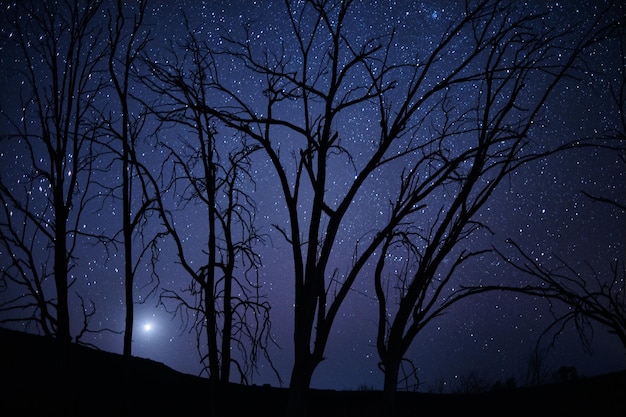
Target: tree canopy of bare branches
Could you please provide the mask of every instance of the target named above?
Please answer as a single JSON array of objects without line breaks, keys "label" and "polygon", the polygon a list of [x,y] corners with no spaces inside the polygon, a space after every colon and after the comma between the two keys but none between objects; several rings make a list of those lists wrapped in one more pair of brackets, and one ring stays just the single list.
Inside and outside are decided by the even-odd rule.
[{"label": "tree canopy of bare branches", "polygon": [[[494,191],[504,179],[528,162],[568,149],[574,143],[534,144],[529,135],[547,100],[560,82],[580,72],[582,52],[610,30],[603,24],[575,32],[569,29],[561,31],[544,25],[543,15],[519,14],[511,3],[484,2],[468,8],[458,24],[449,30],[414,78],[428,80],[434,70],[430,63],[445,61],[459,34],[474,41],[467,47],[467,59],[452,64],[450,74],[442,77],[443,98],[434,109],[442,117],[437,134],[431,136],[434,144],[403,180],[402,192],[392,212],[398,220],[386,237],[378,258],[375,277],[379,311],[377,346],[385,376],[385,388],[392,402],[400,365],[413,340],[426,325],[463,298],[487,290],[482,288],[469,289],[448,285],[467,261],[489,251],[489,247],[475,248],[474,235],[490,232],[489,225],[480,222],[476,213],[489,202]],[[427,176],[419,174],[419,165],[425,163],[441,167]],[[465,95],[465,106],[449,103],[454,95]],[[403,212],[405,201],[420,207],[419,211]],[[467,100],[470,85],[474,90],[473,100]]]},{"label": "tree canopy of bare branches", "polygon": [[[180,264],[190,279],[185,287],[163,289],[160,298],[167,309],[178,315],[196,331],[199,351],[209,380],[213,382],[212,403],[216,413],[223,412],[220,398],[230,380],[232,367],[236,368],[240,382],[247,383],[256,371],[260,359],[264,358],[274,368],[267,349],[274,342],[271,335],[270,305],[263,297],[258,279],[258,270],[261,266],[261,260],[254,247],[264,242],[255,224],[256,204],[252,196],[256,184],[251,172],[251,157],[260,147],[250,145],[245,137],[234,136],[229,140],[221,140],[215,118],[202,110],[209,100],[214,65],[209,46],[188,30],[188,39],[182,44],[171,45],[171,63],[157,64],[147,58],[150,73],[141,79],[158,98],[158,102],[145,104],[159,123],[158,131],[168,132],[168,127],[178,127],[179,140],[174,144],[161,133],[160,145],[164,152],[165,160],[161,180],[166,184],[159,202],[161,219],[176,250]],[[192,225],[177,218],[180,209],[192,207],[195,214]],[[185,242],[192,236],[199,237],[207,242],[204,247],[193,247]],[[183,56],[175,53],[180,50],[187,51]]]},{"label": "tree canopy of bare branches", "polygon": [[[88,230],[81,220],[93,198],[89,191],[98,166],[95,162],[100,151],[95,140],[99,126],[94,105],[95,99],[104,86],[101,63],[106,59],[105,34],[96,17],[103,2],[95,0],[81,3],[20,2],[3,12],[3,24],[12,25],[9,38],[3,40],[11,51],[18,50],[14,68],[9,68],[20,87],[20,101],[12,108],[2,108],[3,123],[7,128],[0,139],[2,148],[12,169],[3,167],[0,183],[0,201],[3,209],[0,218],[0,243],[8,257],[3,259],[1,280],[12,284],[11,297],[2,303],[0,310],[5,313],[14,312],[8,319],[35,323],[39,331],[65,341],[72,339],[69,309],[69,291],[75,279],[71,272],[75,265],[75,249],[87,238],[100,238],[98,230]],[[88,309],[79,307],[89,318]]]}]

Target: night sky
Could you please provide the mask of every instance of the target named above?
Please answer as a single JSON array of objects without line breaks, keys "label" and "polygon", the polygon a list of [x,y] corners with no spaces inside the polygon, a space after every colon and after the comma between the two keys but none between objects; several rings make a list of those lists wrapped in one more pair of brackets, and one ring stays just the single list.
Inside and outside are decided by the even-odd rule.
[{"label": "night sky", "polygon": [[[478,216],[494,232],[475,235],[467,245],[473,248],[495,246],[506,249],[505,240],[511,237],[534,257],[550,264],[556,254],[584,270],[586,261],[598,271],[608,272],[611,260],[626,257],[626,213],[588,199],[581,190],[621,200],[626,193],[626,174],[614,151],[580,148],[530,163],[505,179]],[[540,334],[553,320],[547,301],[509,293],[487,293],[461,301],[417,336],[407,356],[418,366],[421,390],[453,389],[459,378],[473,371],[492,382],[513,377],[522,381],[530,355]],[[147,24],[153,39],[146,53],[158,61],[171,57],[168,46],[186,38],[183,11],[197,37],[219,48],[222,36],[242,36],[242,24],[249,22],[256,46],[276,50],[281,40],[288,43],[290,30],[282,1],[204,1],[152,2]],[[271,238],[256,248],[263,261],[259,277],[263,292],[271,304],[272,333],[277,345],[270,352],[284,383],[288,383],[292,361],[293,282],[289,246],[272,224],[285,224],[286,210],[270,163],[258,155],[252,168],[256,187],[251,191],[258,208],[258,228]],[[360,386],[383,387],[375,344],[377,307],[372,280],[366,271],[357,281],[335,321],[325,357],[311,381],[314,388],[355,389]],[[601,45],[588,52],[589,65],[603,74],[591,81],[566,80],[550,99],[530,135],[539,146],[549,148],[574,139],[597,135],[616,126],[616,111],[608,93],[609,86],[617,80],[620,61],[616,51]],[[146,299],[153,287],[148,264],[137,279],[137,300],[133,355],[154,359],[183,372],[198,374],[200,369],[195,337],[182,317],[169,314],[157,300],[162,289],[179,290],[189,285],[169,241],[163,240],[157,270],[160,286]],[[460,12],[457,1],[355,1],[349,20],[348,32],[356,38],[397,30],[393,59],[400,60],[427,53]],[[77,250],[77,266],[71,272],[77,280],[72,290],[93,301],[97,309],[91,327],[122,331],[124,323],[121,249],[107,251],[88,242]],[[618,338],[595,326],[591,355],[584,351],[575,329],[570,325],[546,354],[546,367],[575,366],[581,375],[595,375],[626,368],[624,350]],[[355,201],[351,222],[343,226],[328,270],[344,271],[354,249],[354,241],[386,217],[388,193],[398,177],[391,175],[373,179]],[[544,24],[561,27],[595,19],[604,2],[519,1],[519,10],[548,13]],[[508,267],[493,254],[469,262],[458,272],[457,283],[508,283],[516,286],[529,279]],[[14,116],[13,103],[19,102],[19,75],[3,69],[16,67],[9,29],[1,28],[2,40],[0,82],[2,112]],[[356,154],[369,152],[368,131],[378,123],[364,111],[342,118],[337,130],[349,137],[346,142]],[[225,82],[240,83],[243,98],[263,111],[262,86],[250,72],[236,65],[218,68]],[[200,250],[206,239],[200,209],[191,205],[176,213],[176,223],[186,232],[188,247]],[[95,203],[84,221],[86,229],[112,234],[121,220],[116,202],[108,201],[101,210]],[[18,178],[25,166],[18,147],[3,139],[0,145],[2,178]],[[345,159],[335,158],[329,177],[337,190],[329,190],[330,202],[335,191],[340,196],[354,171]],[[107,351],[122,352],[122,335],[105,332],[86,336],[85,340]],[[185,133],[184,128],[168,127],[158,135],[174,148]],[[143,160],[155,168],[163,165],[163,150],[146,146]],[[264,361],[252,383],[280,384]],[[297,116],[298,108],[284,108],[285,114]],[[3,135],[10,129],[4,118],[0,125]],[[12,2],[2,1],[2,9],[12,9]],[[8,262],[6,253],[0,252],[0,263]],[[302,206],[301,214],[305,222],[308,208]],[[10,297],[10,288],[0,298]],[[148,94],[138,85],[139,94]]]}]

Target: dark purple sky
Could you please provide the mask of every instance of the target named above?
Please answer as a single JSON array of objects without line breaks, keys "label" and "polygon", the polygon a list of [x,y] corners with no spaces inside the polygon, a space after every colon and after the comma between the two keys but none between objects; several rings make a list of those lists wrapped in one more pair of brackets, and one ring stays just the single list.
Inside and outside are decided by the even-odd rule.
[{"label": "dark purple sky", "polygon": [[[625,213],[587,199],[581,190],[618,198],[626,195],[625,165],[618,163],[616,153],[579,149],[528,164],[505,180],[479,216],[492,229],[493,235],[479,234],[468,244],[473,248],[494,244],[503,247],[506,238],[512,238],[540,261],[553,262],[553,253],[584,269],[584,260],[601,272],[608,272],[610,260],[626,255]],[[523,377],[531,353],[540,334],[553,320],[547,301],[510,294],[486,294],[462,301],[418,335],[407,355],[418,367],[422,390],[437,389],[443,384],[452,390],[460,377],[473,371],[491,381]],[[154,2],[148,25],[154,38],[148,53],[155,58],[168,57],[167,44],[186,38],[181,11],[189,17],[189,24],[199,38],[218,46],[222,35],[240,36],[242,23],[249,22],[256,45],[275,50],[280,41],[289,39],[284,7],[281,1]],[[315,372],[312,384],[314,388],[353,389],[363,385],[382,387],[375,343],[377,308],[371,277],[365,270],[343,305],[332,331],[324,361]],[[271,238],[271,244],[256,248],[264,261],[259,277],[272,308],[273,337],[279,346],[271,349],[272,357],[285,383],[289,380],[292,359],[293,287],[289,246],[271,224],[284,224],[285,208],[271,167],[260,155],[254,166],[256,189],[252,195],[258,205],[259,228]],[[564,142],[605,131],[615,123],[615,109],[611,105],[606,86],[617,77],[615,52],[599,45],[588,57],[590,65],[605,72],[594,84],[569,80],[563,84],[545,107],[541,122],[529,133],[534,141],[548,148]],[[410,59],[418,52],[427,53],[452,20],[459,17],[458,2],[418,1],[374,2],[356,2],[349,20],[349,32],[357,38],[397,29],[397,44],[392,52],[397,59]],[[155,359],[181,371],[196,374],[200,368],[195,338],[178,318],[166,313],[155,296],[136,306],[134,355]],[[78,253],[76,292],[93,300],[98,310],[92,324],[117,330],[124,329],[121,253],[106,252],[100,247],[83,246]],[[624,369],[624,351],[618,339],[596,326],[592,356],[586,353],[571,325],[557,340],[553,349],[545,353],[548,367],[575,366],[583,376]],[[328,270],[345,271],[357,238],[386,216],[387,194],[397,177],[391,175],[374,178],[355,203],[352,222],[343,227]],[[529,2],[518,2],[521,11],[548,12],[545,23],[560,26],[596,18],[596,10],[586,2]],[[457,282],[506,282],[517,284],[527,279],[488,255],[469,263],[458,272]],[[158,266],[161,289],[178,290],[188,285],[188,279],[176,261],[172,246],[164,241]],[[375,124],[365,111],[342,120],[341,132],[350,132],[348,142],[356,154],[368,152],[368,131]],[[201,249],[204,239],[201,213],[192,206],[176,215],[177,225],[188,230],[188,245]],[[244,98],[253,103],[262,88],[250,74],[238,66],[217,68],[229,82],[241,82]],[[87,227],[106,232],[119,219],[114,208],[92,213],[84,220]],[[330,174],[338,195],[354,173],[345,160],[336,159]],[[94,337],[92,342],[106,350],[121,352],[122,336],[104,333]],[[1,171],[21,168],[4,141],[0,143]],[[277,380],[262,361],[260,372],[253,382],[277,385]],[[160,133],[173,147],[184,131],[172,128]],[[162,152],[146,150],[145,161],[159,167],[162,163]],[[0,89],[17,94],[15,78],[2,76]],[[146,295],[147,276],[139,276],[137,299]],[[5,110],[12,99],[6,96],[0,100]],[[0,251],[0,263],[6,263],[6,254]],[[303,205],[301,212],[305,222],[308,210]],[[286,115],[299,109],[285,108]]]}]

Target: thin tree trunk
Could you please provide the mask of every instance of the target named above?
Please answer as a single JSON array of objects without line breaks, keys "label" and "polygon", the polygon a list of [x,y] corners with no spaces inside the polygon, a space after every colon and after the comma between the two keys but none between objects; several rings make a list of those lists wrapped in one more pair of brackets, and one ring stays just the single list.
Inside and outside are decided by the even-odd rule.
[{"label": "thin tree trunk", "polygon": [[71,341],[68,299],[68,262],[66,253],[67,249],[66,221],[67,221],[66,209],[63,203],[62,192],[62,182],[60,189],[56,191],[55,200],[55,224],[56,228],[55,233],[54,251],[55,251],[54,277],[57,294],[57,329],[56,333],[58,340],[67,345]]},{"label": "thin tree trunk", "polygon": [[132,265],[132,239],[131,216],[130,174],[129,170],[128,133],[128,109],[125,101],[122,105],[123,109],[123,121],[122,134],[123,142],[122,146],[123,150],[123,165],[122,169],[123,185],[123,226],[124,248],[125,291],[125,301],[126,313],[123,352],[124,356],[130,357],[132,353],[132,342],[134,318],[134,299],[133,295],[134,285],[134,277]]},{"label": "thin tree trunk", "polygon": [[230,271],[228,276],[224,279],[224,301],[223,308],[224,320],[222,334],[222,345],[221,380],[224,384],[228,384],[230,377],[230,370],[231,354],[230,350],[231,346],[233,314],[231,302],[232,294],[232,274]]}]

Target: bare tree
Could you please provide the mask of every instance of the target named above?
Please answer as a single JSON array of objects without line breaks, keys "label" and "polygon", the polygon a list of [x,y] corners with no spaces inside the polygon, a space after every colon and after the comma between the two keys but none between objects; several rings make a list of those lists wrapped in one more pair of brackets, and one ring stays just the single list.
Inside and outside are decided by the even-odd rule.
[{"label": "bare tree", "polygon": [[[598,28],[559,31],[546,25],[541,15],[518,14],[510,2],[486,2],[468,8],[460,22],[449,31],[425,62],[415,70],[416,88],[420,88],[421,79],[428,79],[432,63],[445,60],[458,36],[475,41],[466,46],[469,60],[460,64],[472,68],[473,75],[464,75],[463,67],[453,65],[451,74],[445,77],[445,94],[436,111],[443,117],[430,148],[402,178],[402,192],[393,206],[392,217],[399,218],[393,230],[388,233],[378,259],[375,276],[379,313],[377,347],[385,377],[384,389],[393,404],[400,365],[413,340],[427,324],[465,297],[490,290],[483,287],[469,289],[456,279],[457,271],[469,260],[487,252],[490,248],[476,249],[476,238],[481,232],[490,234],[489,226],[481,221],[477,214],[490,200],[494,191],[508,175],[530,161],[570,148],[568,143],[537,147],[529,133],[541,115],[542,109],[558,82],[576,73],[580,54],[597,40]],[[456,95],[465,95],[465,103],[453,105],[449,101]],[[422,166],[437,167],[426,174]],[[406,212],[406,206],[420,209]]]},{"label": "bare tree", "polygon": [[[210,49],[189,29],[188,41],[171,49],[186,52],[163,64],[147,61],[151,68],[151,73],[143,78],[145,85],[160,98],[150,105],[151,112],[160,122],[161,145],[166,156],[164,166],[172,171],[162,173],[169,195],[161,196],[161,218],[175,246],[180,264],[190,279],[187,287],[164,290],[161,295],[162,305],[190,322],[197,335],[198,349],[213,387],[212,400],[214,412],[223,413],[222,397],[231,378],[231,369],[234,365],[241,383],[247,383],[257,370],[260,359],[264,357],[281,381],[269,357],[268,348],[272,342],[269,303],[264,299],[257,276],[261,261],[254,247],[263,243],[263,237],[257,230],[255,224],[256,204],[251,194],[256,186],[251,174],[251,157],[259,148],[236,136],[221,141],[214,118],[201,110],[209,100],[209,90],[215,70]],[[177,218],[181,212],[174,207],[187,210],[193,208],[194,215],[193,226]],[[170,126],[179,131],[177,141],[167,138]]]},{"label": "bare tree", "polygon": [[[137,71],[137,65],[150,41],[150,35],[144,24],[148,0],[142,0],[133,7],[118,1],[115,9],[109,9],[109,38],[110,48],[108,60],[108,68],[115,94],[119,100],[119,107],[109,108],[109,112],[104,114],[104,120],[107,120],[107,130],[116,142],[107,144],[120,161],[121,184],[122,222],[120,230],[124,251],[124,281],[126,314],[123,344],[123,354],[131,357],[134,320],[135,287],[137,271],[145,257],[149,256],[152,267],[151,283],[149,293],[156,291],[158,284],[158,278],[154,273],[154,266],[158,258],[158,242],[161,234],[156,232],[149,235],[145,232],[149,216],[155,206],[154,193],[150,193],[151,182],[146,179],[147,171],[141,171],[142,166],[137,161],[137,151],[146,119],[145,115],[138,100],[134,100],[130,92],[133,82],[137,82],[137,78],[133,76]],[[120,187],[109,187],[103,184],[108,190],[107,195],[115,196]]]},{"label": "bare tree", "polygon": [[[392,37],[366,39],[359,45],[353,44],[344,28],[352,2],[306,2],[295,7],[287,0],[285,6],[292,32],[277,51],[255,50],[249,26],[244,40],[227,39],[227,49],[219,53],[219,58],[232,60],[249,69],[252,77],[258,79],[261,90],[249,91],[244,96],[239,88],[233,88],[217,76],[213,78],[214,103],[219,101],[229,103],[227,107],[214,104],[204,106],[201,110],[256,141],[264,150],[277,175],[288,216],[287,222],[273,224],[290,246],[293,258],[295,291],[294,316],[294,362],[290,382],[289,415],[301,414],[306,410],[306,396],[314,370],[322,360],[332,325],[343,302],[364,265],[386,234],[374,233],[375,238],[364,237],[365,248],[355,247],[356,255],[348,271],[327,271],[337,238],[347,223],[349,209],[364,190],[364,184],[392,161],[409,157],[420,149],[410,139],[396,146],[396,142],[409,134],[412,129],[409,122],[417,107],[408,105],[416,96],[414,91],[396,118],[392,119],[384,95],[393,90],[394,81],[386,79],[390,73],[401,68],[387,64],[386,57],[393,43]],[[377,131],[362,139],[372,144],[372,150],[360,156],[343,145],[351,141],[350,134],[338,131],[338,122],[352,112],[359,112],[364,109],[382,111],[375,123]],[[339,171],[352,178],[340,186],[335,181],[340,178]],[[394,219],[382,229],[392,229]]]},{"label": "bare tree", "polygon": [[[7,127],[0,140],[3,165],[0,181],[0,200],[2,204],[0,219],[0,243],[4,254],[1,279],[11,297],[1,302],[0,311],[9,315],[8,319],[35,323],[39,330],[64,342],[70,341],[69,290],[76,279],[71,272],[76,265],[75,253],[79,242],[86,242],[88,238],[102,239],[100,232],[89,230],[82,219],[94,197],[90,193],[92,178],[100,167],[96,163],[99,152],[95,139],[98,128],[94,103],[103,86],[102,71],[107,49],[103,31],[95,19],[103,2],[94,0],[82,2],[18,2],[3,11],[3,27],[10,27],[3,41],[8,50],[16,53],[16,59],[11,65],[15,71],[12,81],[21,86],[18,103],[12,108],[2,108],[2,116]],[[85,313],[84,327],[88,324],[89,313]]]}]

